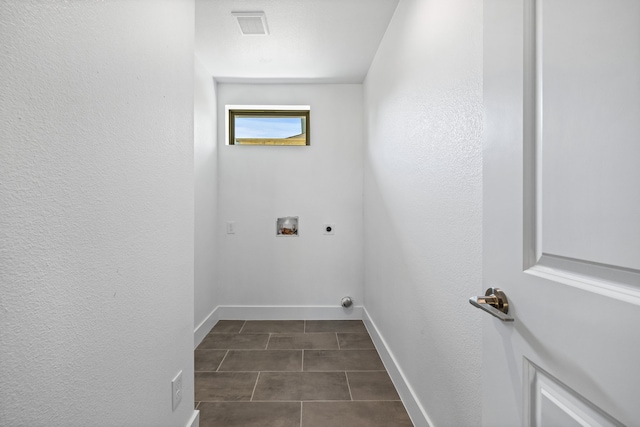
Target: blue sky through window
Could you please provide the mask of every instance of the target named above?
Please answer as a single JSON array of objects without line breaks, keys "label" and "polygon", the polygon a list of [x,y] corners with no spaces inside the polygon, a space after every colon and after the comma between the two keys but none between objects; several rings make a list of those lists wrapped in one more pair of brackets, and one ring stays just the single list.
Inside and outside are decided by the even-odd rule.
[{"label": "blue sky through window", "polygon": [[286,138],[301,134],[302,132],[301,118],[281,117],[240,117],[236,116],[235,121],[235,138]]}]

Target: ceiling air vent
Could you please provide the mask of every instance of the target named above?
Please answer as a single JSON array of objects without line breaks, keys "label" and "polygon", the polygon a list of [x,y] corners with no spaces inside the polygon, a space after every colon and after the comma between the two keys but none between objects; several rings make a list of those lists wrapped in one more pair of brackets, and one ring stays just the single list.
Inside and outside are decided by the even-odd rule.
[{"label": "ceiling air vent", "polygon": [[265,13],[263,12],[232,12],[232,14],[236,19],[242,35],[269,35]]}]

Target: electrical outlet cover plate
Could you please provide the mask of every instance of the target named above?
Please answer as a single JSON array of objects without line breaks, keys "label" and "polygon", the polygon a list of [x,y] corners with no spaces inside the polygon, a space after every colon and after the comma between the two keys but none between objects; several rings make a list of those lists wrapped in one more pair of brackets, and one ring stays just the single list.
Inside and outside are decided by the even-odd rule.
[{"label": "electrical outlet cover plate", "polygon": [[177,407],[182,399],[182,371],[180,371],[172,381],[172,406],[174,412]]},{"label": "electrical outlet cover plate", "polygon": [[323,234],[328,235],[334,235],[335,233],[335,224],[331,223],[327,223],[323,224]]},{"label": "electrical outlet cover plate", "polygon": [[235,234],[236,226],[234,221],[228,221],[226,225],[227,227],[227,234]]}]

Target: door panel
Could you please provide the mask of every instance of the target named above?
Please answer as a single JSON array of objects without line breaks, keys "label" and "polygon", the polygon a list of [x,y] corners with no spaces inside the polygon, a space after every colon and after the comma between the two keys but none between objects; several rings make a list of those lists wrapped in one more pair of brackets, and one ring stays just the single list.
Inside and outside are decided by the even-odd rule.
[{"label": "door panel", "polygon": [[530,421],[529,425],[537,427],[547,426],[578,427],[595,426],[612,427],[621,425],[590,402],[586,401],[578,394],[538,367],[525,359],[524,363],[525,375],[525,407],[529,409],[529,413],[524,416]]},{"label": "door panel", "polygon": [[636,186],[629,184],[636,180],[640,150],[640,34],[638,23],[640,19],[640,2],[636,0],[547,1],[538,1],[537,23],[535,27],[536,56],[540,64],[537,89],[541,110],[539,147],[542,179],[540,200],[542,207],[542,253],[626,268],[640,269],[640,200]]},{"label": "door panel", "polygon": [[484,288],[499,287],[508,295],[513,324],[483,315],[483,426],[542,425],[640,425],[640,367],[640,203],[640,150],[640,2],[633,0],[485,0],[484,61],[485,130],[484,165]]}]

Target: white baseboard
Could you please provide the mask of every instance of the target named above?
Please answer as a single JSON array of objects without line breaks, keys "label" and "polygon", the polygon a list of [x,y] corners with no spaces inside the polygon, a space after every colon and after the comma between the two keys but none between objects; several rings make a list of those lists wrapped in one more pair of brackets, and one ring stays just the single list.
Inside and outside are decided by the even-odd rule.
[{"label": "white baseboard", "polygon": [[413,390],[406,378],[403,372],[379,331],[367,311],[363,307],[363,321],[386,368],[415,427],[429,427],[433,425],[423,407],[417,399]]},{"label": "white baseboard", "polygon": [[341,307],[331,306],[218,306],[215,311],[220,320],[361,320],[363,311],[362,306],[357,306],[347,309]]},{"label": "white baseboard", "polygon": [[199,411],[195,409],[189,421],[186,426],[187,427],[199,427]]},{"label": "white baseboard", "polygon": [[194,350],[198,346],[219,320],[362,320],[363,312],[363,306],[355,306],[348,309],[332,306],[217,306],[196,328],[194,332]]},{"label": "white baseboard", "polygon": [[198,346],[219,320],[217,313],[217,307],[195,328],[194,335],[194,350]]}]

